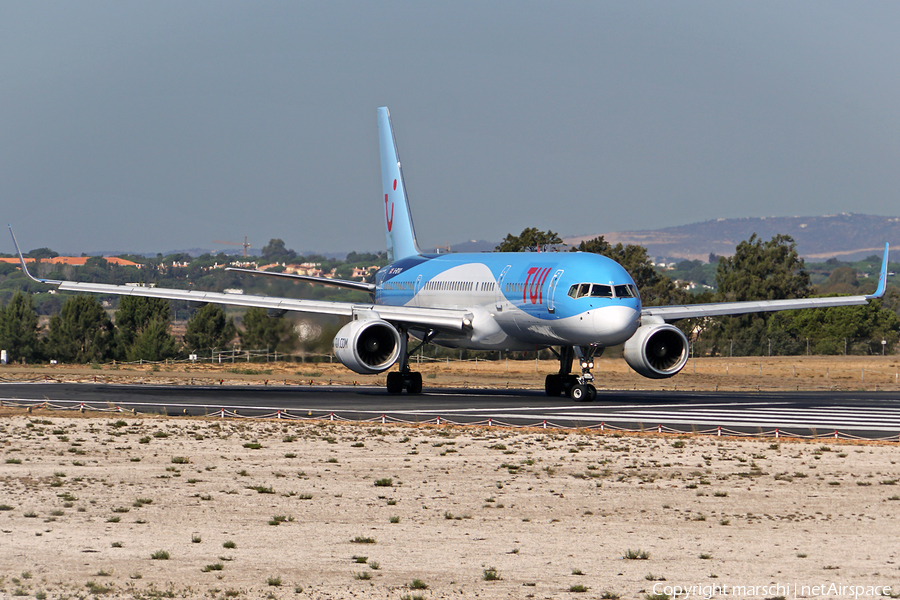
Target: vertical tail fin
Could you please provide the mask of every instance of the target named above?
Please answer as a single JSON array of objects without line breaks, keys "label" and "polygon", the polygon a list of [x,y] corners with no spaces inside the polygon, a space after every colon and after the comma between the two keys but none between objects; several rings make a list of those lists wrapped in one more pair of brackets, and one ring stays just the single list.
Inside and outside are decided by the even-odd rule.
[{"label": "vertical tail fin", "polygon": [[388,107],[377,108],[378,121],[385,219],[388,258],[392,261],[422,254],[417,245],[412,218],[409,208],[399,155],[395,141]]}]

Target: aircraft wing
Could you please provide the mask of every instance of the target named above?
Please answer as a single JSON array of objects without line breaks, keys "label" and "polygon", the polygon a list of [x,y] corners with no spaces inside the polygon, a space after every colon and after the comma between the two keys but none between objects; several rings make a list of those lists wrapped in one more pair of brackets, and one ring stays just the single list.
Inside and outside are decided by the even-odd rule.
[{"label": "aircraft wing", "polygon": [[712,303],[691,305],[647,307],[642,308],[642,317],[657,317],[668,323],[688,318],[735,315],[753,313],[812,308],[860,305],[866,304],[873,299],[880,298],[885,294],[886,286],[889,246],[886,243],[877,289],[872,295],[847,296],[758,301]]},{"label": "aircraft wing", "polygon": [[364,303],[323,301],[225,293],[140,286],[101,284],[60,280],[38,279],[30,273],[10,227],[23,272],[36,282],[57,286],[58,290],[90,293],[135,296],[250,307],[258,307],[276,311],[289,311],[352,317],[358,313],[365,313],[367,318],[379,317],[391,323],[450,332],[460,332],[470,327],[474,315],[465,310],[402,306],[393,306]]}]

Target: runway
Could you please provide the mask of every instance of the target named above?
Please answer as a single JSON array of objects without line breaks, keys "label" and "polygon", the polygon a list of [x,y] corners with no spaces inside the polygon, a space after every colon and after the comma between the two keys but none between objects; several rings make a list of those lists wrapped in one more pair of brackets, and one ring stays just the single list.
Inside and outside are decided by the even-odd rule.
[{"label": "runway", "polygon": [[0,402],[33,405],[45,402],[62,407],[110,408],[176,415],[205,415],[225,411],[246,416],[272,415],[280,412],[298,417],[338,418],[352,420],[372,420],[384,415],[392,420],[423,423],[439,419],[454,423],[482,423],[562,427],[601,427],[674,431],[703,431],[718,430],[747,434],[780,432],[786,435],[829,437],[837,430],[843,436],[886,439],[900,435],[900,398],[889,392],[769,392],[602,391],[594,403],[575,403],[566,398],[552,399],[537,391],[507,390],[426,390],[422,395],[389,395],[380,387],[357,386],[275,387],[253,386],[171,386],[46,383],[0,383]]}]

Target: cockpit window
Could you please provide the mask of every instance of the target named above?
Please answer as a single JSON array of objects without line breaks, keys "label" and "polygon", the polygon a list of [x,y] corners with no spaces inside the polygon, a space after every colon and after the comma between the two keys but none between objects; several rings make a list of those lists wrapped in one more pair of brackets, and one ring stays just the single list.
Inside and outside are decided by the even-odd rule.
[{"label": "cockpit window", "polygon": [[571,286],[569,290],[568,295],[573,298],[579,298],[590,295],[591,283],[582,283],[580,284],[576,284]]},{"label": "cockpit window", "polygon": [[613,291],[612,287],[608,285],[598,284],[592,284],[591,293],[589,294],[593,297],[611,298],[613,295]]},{"label": "cockpit window", "polygon": [[634,296],[631,286],[622,284],[624,285],[615,285],[615,291],[616,297],[625,298],[635,297]]},{"label": "cockpit window", "polygon": [[568,295],[573,298],[591,297],[598,298],[611,298],[615,297],[622,298],[634,298],[638,297],[637,291],[634,285],[630,284],[625,284],[613,286],[604,284],[592,283],[573,284],[568,291]]}]

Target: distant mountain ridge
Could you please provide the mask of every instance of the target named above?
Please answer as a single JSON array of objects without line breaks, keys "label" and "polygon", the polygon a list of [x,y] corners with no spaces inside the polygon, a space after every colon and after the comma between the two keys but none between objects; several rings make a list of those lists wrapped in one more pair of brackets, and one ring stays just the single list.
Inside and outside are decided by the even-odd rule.
[{"label": "distant mountain ridge", "polygon": [[766,241],[778,234],[790,235],[796,242],[799,254],[807,260],[820,262],[834,257],[844,260],[857,260],[875,254],[881,255],[885,241],[896,247],[900,244],[900,218],[850,213],[842,214],[807,217],[774,217],[719,219],[655,230],[609,232],[563,238],[570,247],[602,235],[609,243],[638,244],[646,247],[650,256],[659,259],[698,260],[707,261],[710,253],[727,256],[732,255],[737,244],[754,234]]}]

